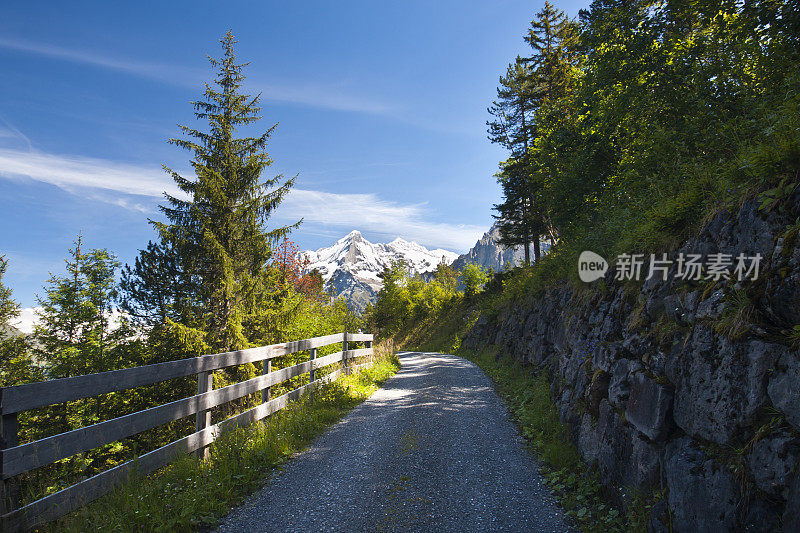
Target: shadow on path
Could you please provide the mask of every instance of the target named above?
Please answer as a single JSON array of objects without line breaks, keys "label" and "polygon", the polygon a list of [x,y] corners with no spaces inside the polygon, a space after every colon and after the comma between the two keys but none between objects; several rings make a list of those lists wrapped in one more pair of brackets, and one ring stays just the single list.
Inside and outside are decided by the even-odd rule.
[{"label": "shadow on path", "polygon": [[533,457],[525,450],[523,441],[484,373],[473,363],[451,355],[413,352],[400,354],[402,369],[375,393],[320,437],[310,448],[294,457],[263,488],[222,521],[219,532],[294,531],[520,531],[555,532],[570,531],[561,512],[545,487]]}]

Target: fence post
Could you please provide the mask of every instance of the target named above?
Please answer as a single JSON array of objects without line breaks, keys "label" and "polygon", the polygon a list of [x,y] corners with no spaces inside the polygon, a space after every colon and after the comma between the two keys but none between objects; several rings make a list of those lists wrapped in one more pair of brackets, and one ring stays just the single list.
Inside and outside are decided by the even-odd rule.
[{"label": "fence post", "polygon": [[317,350],[317,348],[312,348],[310,351],[310,361],[312,361],[312,367],[309,373],[309,383],[313,383],[316,379],[316,374],[315,370],[313,366],[313,362],[316,358]]},{"label": "fence post", "polygon": [[[198,373],[197,394],[201,394],[213,390],[213,371],[207,371]],[[196,431],[200,431],[210,426],[211,424],[211,410],[202,410],[197,412],[196,417]],[[209,453],[208,447],[203,447],[195,452],[196,457],[204,460],[209,458]]]},{"label": "fence post", "polygon": [[[17,508],[19,503],[19,497],[17,481],[12,478],[5,480],[2,475],[3,455],[3,450],[14,447],[18,445],[18,413],[11,413],[0,416],[0,515],[5,514]],[[0,389],[0,407],[2,404],[2,389]]]},{"label": "fence post", "polygon": [[343,370],[343,374],[346,375],[348,374],[348,362],[347,358],[348,344],[348,334],[346,331],[344,334],[344,338],[342,346],[343,346],[343,356],[342,360]]},{"label": "fence post", "polygon": [[[262,371],[262,375],[269,374],[271,372],[272,360],[268,359],[263,362],[262,366],[263,370]],[[265,403],[271,400],[271,387],[266,387],[262,392],[262,403]]]},{"label": "fence post", "polygon": [[[374,363],[374,348],[370,353],[369,355],[369,359],[370,363]],[[372,348],[372,341],[365,341],[365,348]]]}]

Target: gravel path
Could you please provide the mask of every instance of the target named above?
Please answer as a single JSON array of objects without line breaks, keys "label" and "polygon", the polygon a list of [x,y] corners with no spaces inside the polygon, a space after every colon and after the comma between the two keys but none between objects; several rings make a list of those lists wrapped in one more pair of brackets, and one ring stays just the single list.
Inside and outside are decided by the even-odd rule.
[{"label": "gravel path", "polygon": [[294,457],[261,489],[224,520],[218,532],[282,531],[523,531],[552,532],[571,531],[538,474],[536,462],[524,448],[524,444],[487,377],[475,364],[451,355],[423,353],[401,353],[402,369],[373,395],[320,437],[310,448]]}]

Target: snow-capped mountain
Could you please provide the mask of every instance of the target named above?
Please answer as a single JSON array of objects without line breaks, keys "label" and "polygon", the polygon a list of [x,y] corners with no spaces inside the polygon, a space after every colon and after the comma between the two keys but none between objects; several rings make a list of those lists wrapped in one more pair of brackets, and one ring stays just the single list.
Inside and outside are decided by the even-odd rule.
[{"label": "snow-capped mountain", "polygon": [[438,249],[430,250],[421,245],[398,238],[387,244],[379,243],[374,244],[364,239],[359,231],[353,231],[330,247],[304,252],[310,262],[308,270],[317,269],[321,274],[326,288],[335,294],[344,296],[355,310],[360,311],[370,302],[374,301],[382,285],[382,280],[377,276],[394,261],[403,259],[411,270],[420,274],[433,271],[442,260],[450,265],[459,255],[448,250]]},{"label": "snow-capped mountain", "polygon": [[[433,270],[443,260],[459,271],[468,263],[475,263],[485,268],[500,271],[509,265],[518,266],[524,262],[524,252],[520,246],[510,249],[497,244],[500,235],[498,226],[494,224],[466,254],[460,255],[450,251],[441,249],[430,250],[414,242],[409,242],[399,238],[387,244],[374,244],[364,239],[359,231],[353,231],[330,247],[304,252],[309,261],[308,270],[317,269],[322,275],[325,289],[332,291],[335,296],[343,296],[354,310],[360,312],[369,303],[375,301],[383,284],[379,274],[394,261],[403,259],[413,272],[421,275],[426,279],[431,279]],[[542,243],[542,253],[547,252],[547,243]]]}]

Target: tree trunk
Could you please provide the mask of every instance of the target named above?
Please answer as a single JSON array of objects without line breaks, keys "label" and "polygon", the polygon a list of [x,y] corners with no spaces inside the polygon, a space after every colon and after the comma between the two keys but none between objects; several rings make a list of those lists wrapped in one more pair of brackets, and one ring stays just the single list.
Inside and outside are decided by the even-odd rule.
[{"label": "tree trunk", "polygon": [[525,266],[529,266],[530,264],[530,254],[529,245],[529,241],[526,237],[526,240],[524,244],[524,254]]},{"label": "tree trunk", "polygon": [[534,247],[534,260],[538,263],[541,257],[540,241],[540,237],[537,232],[537,234],[535,234],[533,239]]}]

